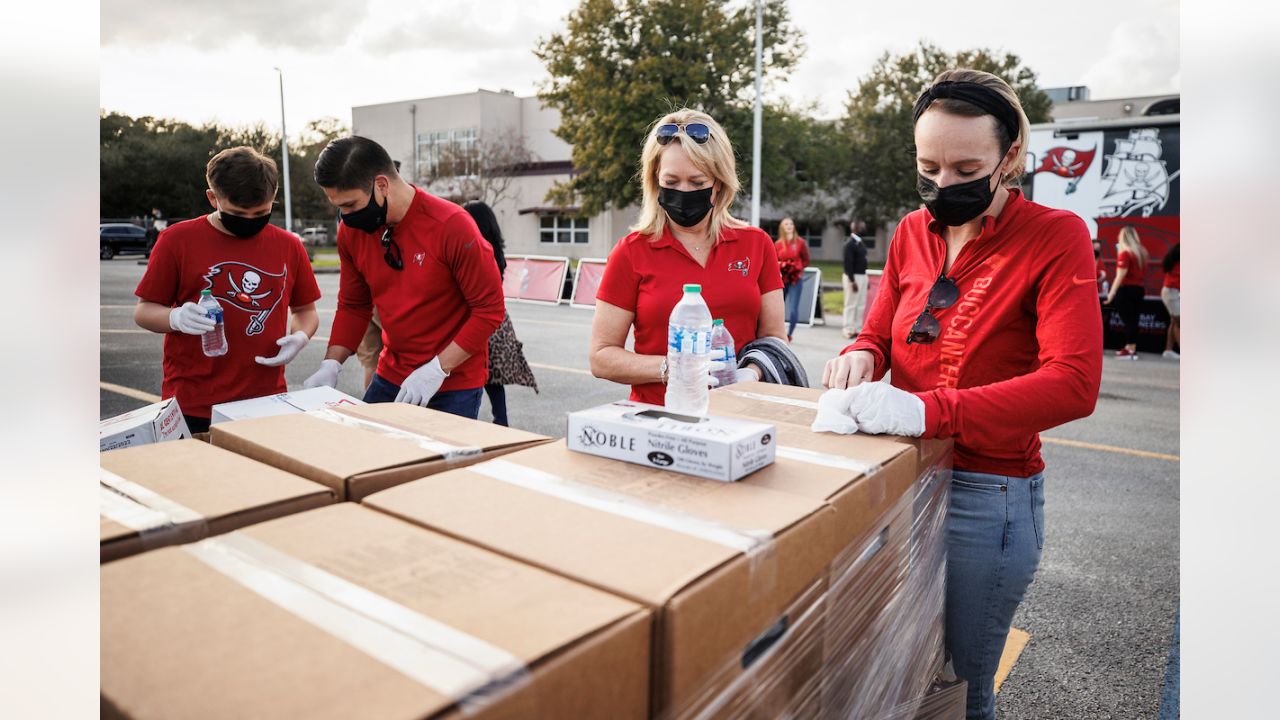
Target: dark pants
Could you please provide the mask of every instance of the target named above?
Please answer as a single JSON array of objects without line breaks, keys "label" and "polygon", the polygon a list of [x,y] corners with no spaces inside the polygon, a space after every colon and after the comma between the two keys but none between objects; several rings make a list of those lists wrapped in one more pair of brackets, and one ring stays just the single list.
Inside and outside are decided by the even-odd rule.
[{"label": "dark pants", "polygon": [[1140,311],[1146,291],[1140,286],[1124,285],[1119,288],[1115,297],[1114,305],[1124,324],[1124,344],[1129,345],[1136,345],[1138,340]]},{"label": "dark pants", "polygon": [[184,419],[189,429],[192,434],[206,433],[210,431],[211,418],[207,417],[199,417],[184,414]]},{"label": "dark pants", "polygon": [[[428,401],[427,408],[473,419],[478,418],[482,394],[481,388],[438,392]],[[363,399],[367,403],[394,402],[400,388],[375,373]]]},{"label": "dark pants", "polygon": [[507,408],[505,391],[505,387],[501,384],[488,384],[484,386],[484,390],[489,399],[492,411],[494,423],[503,426],[508,426]]},{"label": "dark pants", "polygon": [[784,286],[784,299],[786,318],[788,325],[787,335],[789,338],[794,334],[794,330],[799,320],[801,296],[803,292],[803,280]]}]

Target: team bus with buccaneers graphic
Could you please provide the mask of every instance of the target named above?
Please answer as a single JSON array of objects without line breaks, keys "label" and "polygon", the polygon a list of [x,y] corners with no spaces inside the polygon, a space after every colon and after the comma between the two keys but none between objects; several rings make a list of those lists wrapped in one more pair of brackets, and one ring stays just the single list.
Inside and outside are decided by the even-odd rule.
[{"label": "team bus with buccaneers graphic", "polygon": [[[1139,350],[1158,353],[1164,348],[1169,316],[1160,298],[1163,275],[1160,261],[1180,240],[1180,170],[1179,114],[1169,114],[1106,120],[1072,120],[1031,126],[1024,191],[1027,198],[1043,205],[1073,211],[1087,223],[1093,237],[1101,241],[1103,262],[1110,282],[1116,278],[1117,238],[1123,226],[1133,226],[1150,256],[1145,274],[1145,295],[1139,319]],[[1123,343],[1123,323],[1112,307],[1104,307],[1105,347],[1118,349]]]}]

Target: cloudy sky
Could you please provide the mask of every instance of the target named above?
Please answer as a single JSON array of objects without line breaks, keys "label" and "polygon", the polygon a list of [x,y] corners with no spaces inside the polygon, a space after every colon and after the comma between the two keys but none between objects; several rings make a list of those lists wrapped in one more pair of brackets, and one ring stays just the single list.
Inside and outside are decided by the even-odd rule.
[{"label": "cloudy sky", "polygon": [[[308,120],[331,115],[349,123],[351,106],[488,89],[510,89],[521,95],[534,94],[545,73],[531,51],[539,39],[557,31],[578,0],[477,0],[445,3],[438,0],[224,0],[213,5],[192,0],[103,0],[101,7],[101,107],[130,114],[173,117],[192,122],[215,120],[230,123],[280,122],[276,66],[285,72],[286,107],[291,134]],[[1176,0],[1075,0],[1069,13],[1061,3],[962,3],[949,0],[867,3],[791,0],[793,20],[803,30],[808,50],[798,70],[773,92],[804,101],[818,101],[824,115],[837,114],[847,93],[882,52],[906,52],[924,38],[950,50],[982,46],[1013,51],[1038,72],[1042,86],[1088,85],[1095,99],[1179,91],[1179,6]]]}]

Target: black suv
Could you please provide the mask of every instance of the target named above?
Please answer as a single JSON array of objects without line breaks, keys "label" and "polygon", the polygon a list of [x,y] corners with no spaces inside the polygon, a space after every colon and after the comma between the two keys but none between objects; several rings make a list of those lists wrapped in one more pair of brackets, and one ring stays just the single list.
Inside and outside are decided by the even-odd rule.
[{"label": "black suv", "polygon": [[109,260],[118,254],[136,253],[149,256],[150,250],[146,231],[141,227],[128,223],[100,223],[100,259]]}]

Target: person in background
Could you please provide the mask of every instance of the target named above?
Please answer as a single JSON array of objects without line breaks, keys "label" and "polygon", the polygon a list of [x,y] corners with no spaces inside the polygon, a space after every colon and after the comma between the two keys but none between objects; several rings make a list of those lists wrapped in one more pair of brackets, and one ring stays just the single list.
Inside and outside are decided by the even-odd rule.
[{"label": "person in background", "polygon": [[342,212],[337,242],[341,266],[338,303],[326,355],[319,369],[304,382],[305,387],[336,387],[343,362],[354,353],[367,329],[373,310],[378,311],[385,345],[371,383],[364,396],[365,402],[405,402],[474,419],[478,416],[487,365],[488,340],[506,313],[500,278],[490,245],[481,235],[470,215],[457,205],[434,196],[402,180],[385,148],[368,138],[350,136],[332,140],[318,155],[313,175],[331,203]]},{"label": "person in background", "polygon": [[[207,198],[214,212],[166,227],[159,233],[145,272],[135,292],[139,300],[134,313],[135,322],[144,329],[164,334],[162,397],[176,397],[192,433],[208,432],[212,405],[286,392],[284,366],[297,356],[317,330],[319,321],[315,305],[321,294],[300,238],[270,223],[279,181],[274,159],[244,146],[222,150],[206,166]],[[204,356],[201,336],[215,325],[196,301],[206,288],[222,307],[228,350],[223,357]]]},{"label": "person in background", "polygon": [[1138,360],[1137,343],[1141,306],[1145,296],[1145,271],[1149,256],[1133,226],[1124,226],[1118,235],[1116,273],[1115,280],[1105,301],[1107,305],[1114,305],[1124,324],[1124,347],[1116,352],[1117,357]]},{"label": "person in background", "polygon": [[779,226],[779,234],[775,246],[782,279],[783,278],[787,328],[786,340],[791,343],[795,328],[799,320],[804,271],[810,264],[809,248],[805,240],[797,236],[793,218],[783,218]]},{"label": "person in background", "polygon": [[[639,221],[610,253],[597,295],[597,303],[591,331],[590,366],[595,377],[631,385],[631,400],[663,406],[668,375],[667,358],[668,320],[687,283],[698,283],[713,318],[721,319],[735,341],[735,352],[761,336],[783,337],[782,281],[769,235],[729,214],[739,187],[733,147],[722,127],[706,113],[682,108],[661,118],[649,132],[641,154],[642,203]],[[737,370],[738,382],[761,378],[755,366]],[[628,334],[634,328],[634,351],[626,349]]]},{"label": "person in background", "polygon": [[867,248],[860,234],[865,231],[865,224],[860,221],[851,224],[850,236],[845,242],[843,249],[843,267],[842,280],[844,295],[843,322],[843,335],[845,339],[852,339],[861,331],[866,304],[867,284]]},{"label": "person in background", "polygon": [[[538,391],[536,380],[522,350],[522,343],[517,339],[508,311],[504,317],[497,331],[490,336],[488,378],[483,388],[490,402],[494,423],[504,426],[509,426],[505,389],[506,384],[524,385]],[[493,248],[495,261],[501,276],[505,276],[506,263],[503,238],[495,215],[491,207],[481,200],[466,202],[463,207],[472,216],[481,234]]]},{"label": "person in background", "polygon": [[1174,349],[1176,345],[1180,350],[1180,243],[1176,243],[1166,254],[1162,262],[1164,273],[1164,277],[1161,295],[1162,300],[1170,316],[1170,320],[1163,357],[1176,360],[1180,359],[1180,352]]},{"label": "person in background", "polygon": [[968,682],[967,718],[995,719],[994,678],[1015,612],[1036,573],[1045,539],[1045,467],[1038,433],[1093,413],[1102,373],[1102,333],[1088,230],[1078,215],[1032,203],[1020,191],[1030,129],[1016,92],[1001,78],[974,69],[944,71],[920,96],[914,106],[917,188],[927,208],[909,213],[896,228],[877,296],[861,335],[825,366],[824,386],[847,389],[838,399],[860,432],[954,439],[954,467],[947,520],[945,642],[956,674]]},{"label": "person in background", "polygon": [[1096,276],[1097,280],[1099,297],[1103,298],[1107,296],[1109,288],[1109,284],[1107,278],[1107,270],[1102,256],[1103,246],[1100,240],[1096,239],[1092,240],[1096,267]]}]

